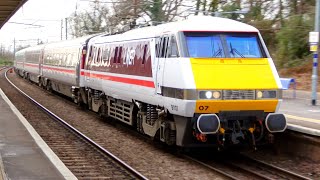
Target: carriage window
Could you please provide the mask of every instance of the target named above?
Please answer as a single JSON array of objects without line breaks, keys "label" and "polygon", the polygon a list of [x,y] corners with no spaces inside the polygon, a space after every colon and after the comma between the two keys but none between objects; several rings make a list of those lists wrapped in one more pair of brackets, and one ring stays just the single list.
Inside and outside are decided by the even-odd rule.
[{"label": "carriage window", "polygon": [[159,48],[160,46],[158,42],[155,46],[155,52],[156,50],[155,54],[156,52],[156,57],[159,57]]},{"label": "carriage window", "polygon": [[115,50],[114,54],[114,58],[113,63],[117,63],[118,53],[118,47],[116,47]]},{"label": "carriage window", "polygon": [[103,50],[102,48],[99,48],[99,52],[98,61],[100,64],[102,62]]},{"label": "carriage window", "polygon": [[117,62],[118,63],[120,63],[122,54],[122,46],[121,48],[120,46],[119,50],[118,54],[119,52],[117,59],[118,57]]},{"label": "carriage window", "polygon": [[72,59],[71,57],[72,61],[72,66],[75,66],[76,65],[78,61],[78,57],[77,53],[72,53]]},{"label": "carriage window", "polygon": [[147,45],[144,45],[144,50],[143,57],[142,64],[145,64],[147,51]]},{"label": "carriage window", "polygon": [[91,45],[89,51],[88,61],[91,62],[93,57],[93,48]]},{"label": "carriage window", "polygon": [[67,61],[67,54],[63,54],[62,64],[63,63],[62,65],[64,66],[68,66]]},{"label": "carriage window", "polygon": [[89,57],[92,57],[92,46],[90,46],[89,53]]},{"label": "carriage window", "polygon": [[54,61],[52,64],[53,65],[58,65],[59,59],[59,58],[58,54],[55,54]]},{"label": "carriage window", "polygon": [[62,61],[63,63],[63,54],[60,53],[59,56],[59,64],[57,65],[62,66],[63,65]]},{"label": "carriage window", "polygon": [[72,66],[72,54],[68,54],[67,57],[66,66]]},{"label": "carriage window", "polygon": [[99,63],[100,62],[100,58],[101,50],[99,47],[98,52],[98,53],[96,57],[96,63]]},{"label": "carriage window", "polygon": [[103,61],[105,61],[109,60],[109,49],[110,48],[106,47],[103,52]]}]

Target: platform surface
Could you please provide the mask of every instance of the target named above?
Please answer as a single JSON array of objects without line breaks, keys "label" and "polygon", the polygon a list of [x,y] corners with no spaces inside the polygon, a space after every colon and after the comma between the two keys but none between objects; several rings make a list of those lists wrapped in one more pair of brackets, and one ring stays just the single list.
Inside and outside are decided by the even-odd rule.
[{"label": "platform surface", "polygon": [[39,145],[38,140],[39,142],[39,138],[34,139],[34,132],[30,132],[30,130],[26,128],[25,123],[21,121],[21,117],[17,116],[15,110],[12,110],[7,101],[6,97],[3,97],[3,93],[0,88],[0,115],[0,179],[24,180],[27,179],[53,179],[57,180],[62,179],[75,179],[72,175],[68,177],[64,174],[63,169],[61,172],[60,162],[50,160],[47,155],[49,154],[43,149],[43,145]]},{"label": "platform surface", "polygon": [[[296,98],[293,98],[292,93],[293,95],[293,90],[287,90],[283,91],[283,101],[280,107],[279,111],[280,113],[284,113],[287,119],[288,125],[288,129],[295,130],[297,130],[301,132],[313,135],[320,136],[320,100],[317,101],[317,105],[315,106],[314,107],[311,103],[311,92],[305,91],[296,91]],[[318,93],[318,99],[320,99],[320,93]]]}]

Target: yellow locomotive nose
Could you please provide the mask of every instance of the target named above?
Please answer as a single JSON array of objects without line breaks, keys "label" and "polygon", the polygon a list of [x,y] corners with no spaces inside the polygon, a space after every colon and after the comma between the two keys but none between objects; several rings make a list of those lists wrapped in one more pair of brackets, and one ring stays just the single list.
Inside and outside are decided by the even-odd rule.
[{"label": "yellow locomotive nose", "polygon": [[272,98],[263,98],[267,91],[261,91],[264,90],[275,90],[276,93],[278,88],[279,87],[276,80],[278,75],[277,74],[270,64],[269,59],[265,58],[196,58],[191,58],[191,64],[197,90],[200,92],[199,96],[204,98],[199,98],[196,103],[195,113],[217,113],[220,111],[256,110],[262,110],[265,112],[275,112],[278,102],[279,95]]},{"label": "yellow locomotive nose", "polygon": [[275,75],[271,67],[267,58],[243,58],[239,59],[235,58],[191,58],[192,69],[197,89],[278,89],[278,87],[275,79]]}]

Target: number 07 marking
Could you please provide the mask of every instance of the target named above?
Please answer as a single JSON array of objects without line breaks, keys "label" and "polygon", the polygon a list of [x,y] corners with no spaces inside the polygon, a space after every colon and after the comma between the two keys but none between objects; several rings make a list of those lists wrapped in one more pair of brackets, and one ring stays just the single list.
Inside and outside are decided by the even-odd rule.
[{"label": "number 07 marking", "polygon": [[206,110],[210,107],[208,106],[199,106],[199,110],[201,111]]}]

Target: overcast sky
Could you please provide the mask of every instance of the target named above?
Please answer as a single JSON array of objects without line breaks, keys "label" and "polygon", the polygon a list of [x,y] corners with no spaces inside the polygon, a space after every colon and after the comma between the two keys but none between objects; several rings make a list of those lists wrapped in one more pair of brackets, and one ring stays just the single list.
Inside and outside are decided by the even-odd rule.
[{"label": "overcast sky", "polygon": [[[67,17],[76,10],[76,4],[78,4],[78,10],[85,8],[88,4],[87,2],[78,0],[28,0],[5,25],[4,25],[0,31],[0,43],[7,48],[11,47],[13,50],[13,42],[15,38],[16,40],[17,46],[21,45],[25,45],[29,44],[32,45],[36,44],[38,38],[46,42],[57,41],[61,39],[61,20]],[[22,25],[24,24],[33,24],[31,25]]]},{"label": "overcast sky", "polygon": [[[10,49],[10,51],[13,51],[13,45],[14,39],[16,43],[16,47],[30,45],[36,45],[39,40],[45,43],[50,42],[57,41],[61,41],[61,20],[66,18],[76,11],[76,6],[78,11],[82,11],[88,8],[90,0],[28,0],[16,13],[2,28],[0,31],[0,47],[5,47],[6,50]],[[63,40],[65,40],[65,23],[64,21],[62,32]],[[185,0],[185,5],[191,5],[192,0]],[[110,2],[112,1],[105,0],[102,2]]]}]

